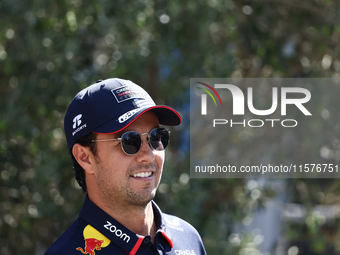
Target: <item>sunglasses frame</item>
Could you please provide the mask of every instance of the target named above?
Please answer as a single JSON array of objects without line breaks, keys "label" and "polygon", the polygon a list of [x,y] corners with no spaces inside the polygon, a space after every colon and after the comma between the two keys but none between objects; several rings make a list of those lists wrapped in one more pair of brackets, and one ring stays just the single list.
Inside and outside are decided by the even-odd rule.
[{"label": "sunglasses frame", "polygon": [[154,148],[153,147],[151,143],[150,136],[152,131],[153,132],[155,130],[166,130],[168,134],[168,143],[166,147],[163,150],[165,150],[169,143],[170,139],[170,131],[165,128],[160,127],[152,129],[149,133],[144,133],[140,134],[136,131],[128,131],[122,134],[123,135],[119,138],[100,139],[96,140],[91,140],[92,143],[96,142],[109,141],[119,141],[123,139],[122,137],[126,134],[131,132],[135,132],[136,133],[140,136],[141,142],[140,146],[136,152],[131,154],[130,154],[125,151],[123,146],[124,146],[122,142],[120,143],[121,145],[122,151],[127,155],[133,155],[137,154],[140,150],[142,146],[142,136],[144,135],[148,135],[147,140],[147,141],[149,145],[153,150],[162,151],[162,150],[158,150]]}]

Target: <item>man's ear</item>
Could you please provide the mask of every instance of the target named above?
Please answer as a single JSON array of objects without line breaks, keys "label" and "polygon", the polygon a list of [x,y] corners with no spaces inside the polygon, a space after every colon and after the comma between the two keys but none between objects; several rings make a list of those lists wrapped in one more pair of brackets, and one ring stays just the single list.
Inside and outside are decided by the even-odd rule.
[{"label": "man's ear", "polygon": [[80,166],[89,174],[95,173],[94,172],[94,162],[95,162],[93,153],[92,152],[89,147],[85,147],[77,143],[73,146],[72,152],[74,157],[77,161]]}]

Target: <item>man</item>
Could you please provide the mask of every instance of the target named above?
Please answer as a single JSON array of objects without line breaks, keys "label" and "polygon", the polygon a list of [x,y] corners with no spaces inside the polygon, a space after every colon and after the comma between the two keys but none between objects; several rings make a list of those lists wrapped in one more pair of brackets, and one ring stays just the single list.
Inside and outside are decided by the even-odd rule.
[{"label": "man", "polygon": [[115,78],[100,81],[86,88],[77,94],[71,103],[65,116],[64,125],[68,148],[73,159],[78,183],[87,194],[79,217],[71,226],[47,251],[45,255],[58,254],[82,255],[129,254],[133,255],[152,254],[196,255],[206,254],[200,236],[192,226],[179,218],[162,213],[153,200],[162,175],[164,159],[164,150],[167,146],[169,141],[169,132],[159,124],[173,126],[181,124],[181,117],[175,110],[167,106],[157,106],[145,90],[130,81]]}]

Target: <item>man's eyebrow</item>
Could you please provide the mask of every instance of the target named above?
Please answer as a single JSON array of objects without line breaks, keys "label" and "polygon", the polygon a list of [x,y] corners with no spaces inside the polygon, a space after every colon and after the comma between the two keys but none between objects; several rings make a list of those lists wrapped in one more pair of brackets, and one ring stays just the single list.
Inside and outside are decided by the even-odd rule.
[{"label": "man's eyebrow", "polygon": [[113,138],[119,138],[126,132],[128,132],[124,130],[116,133],[113,133]]},{"label": "man's eyebrow", "polygon": [[[128,126],[127,128],[126,128],[123,130],[119,132],[113,134],[114,136],[114,138],[120,138],[124,133],[132,131],[136,131],[132,129],[130,130]],[[156,128],[161,128],[163,127],[159,124],[157,125],[153,128],[151,128],[149,132],[153,129]]]}]

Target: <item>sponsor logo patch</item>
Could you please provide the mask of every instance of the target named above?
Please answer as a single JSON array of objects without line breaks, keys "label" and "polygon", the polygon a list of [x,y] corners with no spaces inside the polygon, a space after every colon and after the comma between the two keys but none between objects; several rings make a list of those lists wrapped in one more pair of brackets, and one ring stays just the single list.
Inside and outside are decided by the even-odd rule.
[{"label": "sponsor logo patch", "polygon": [[172,220],[169,219],[165,217],[166,218],[164,218],[166,222],[168,227],[178,230],[183,232],[184,231],[183,228],[180,227],[180,223],[178,219],[176,218],[175,218]]},{"label": "sponsor logo patch", "polygon": [[107,221],[107,224],[104,225],[105,228],[116,235],[116,236],[120,238],[127,243],[130,241],[130,236],[125,233],[120,229],[118,229],[115,225],[114,226],[111,222]]},{"label": "sponsor logo patch", "polygon": [[82,114],[78,114],[73,120],[73,129],[74,129],[79,126],[80,126],[80,125],[82,122],[81,117],[82,119]]},{"label": "sponsor logo patch", "polygon": [[111,90],[118,103],[124,102],[124,101],[137,98],[142,99],[143,99],[143,97],[140,91],[136,87],[128,85],[128,86],[121,87]]},{"label": "sponsor logo patch", "polygon": [[126,121],[132,117],[135,113],[139,111],[139,109],[135,109],[133,110],[132,110],[122,115],[118,118],[119,123],[122,123]]},{"label": "sponsor logo patch", "polygon": [[196,255],[195,251],[193,250],[175,250],[175,254],[178,255]]},{"label": "sponsor logo patch", "polygon": [[73,122],[73,129],[75,129],[72,133],[73,136],[77,133],[83,129],[87,127],[87,124],[80,125],[82,124],[82,119],[81,121],[82,115],[83,114],[78,114],[78,115],[74,117]]},{"label": "sponsor logo patch", "polygon": [[97,230],[90,225],[87,225],[84,229],[83,234],[85,242],[85,248],[79,247],[75,249],[77,250],[84,254],[95,255],[95,251],[107,247],[110,243],[111,241]]}]

